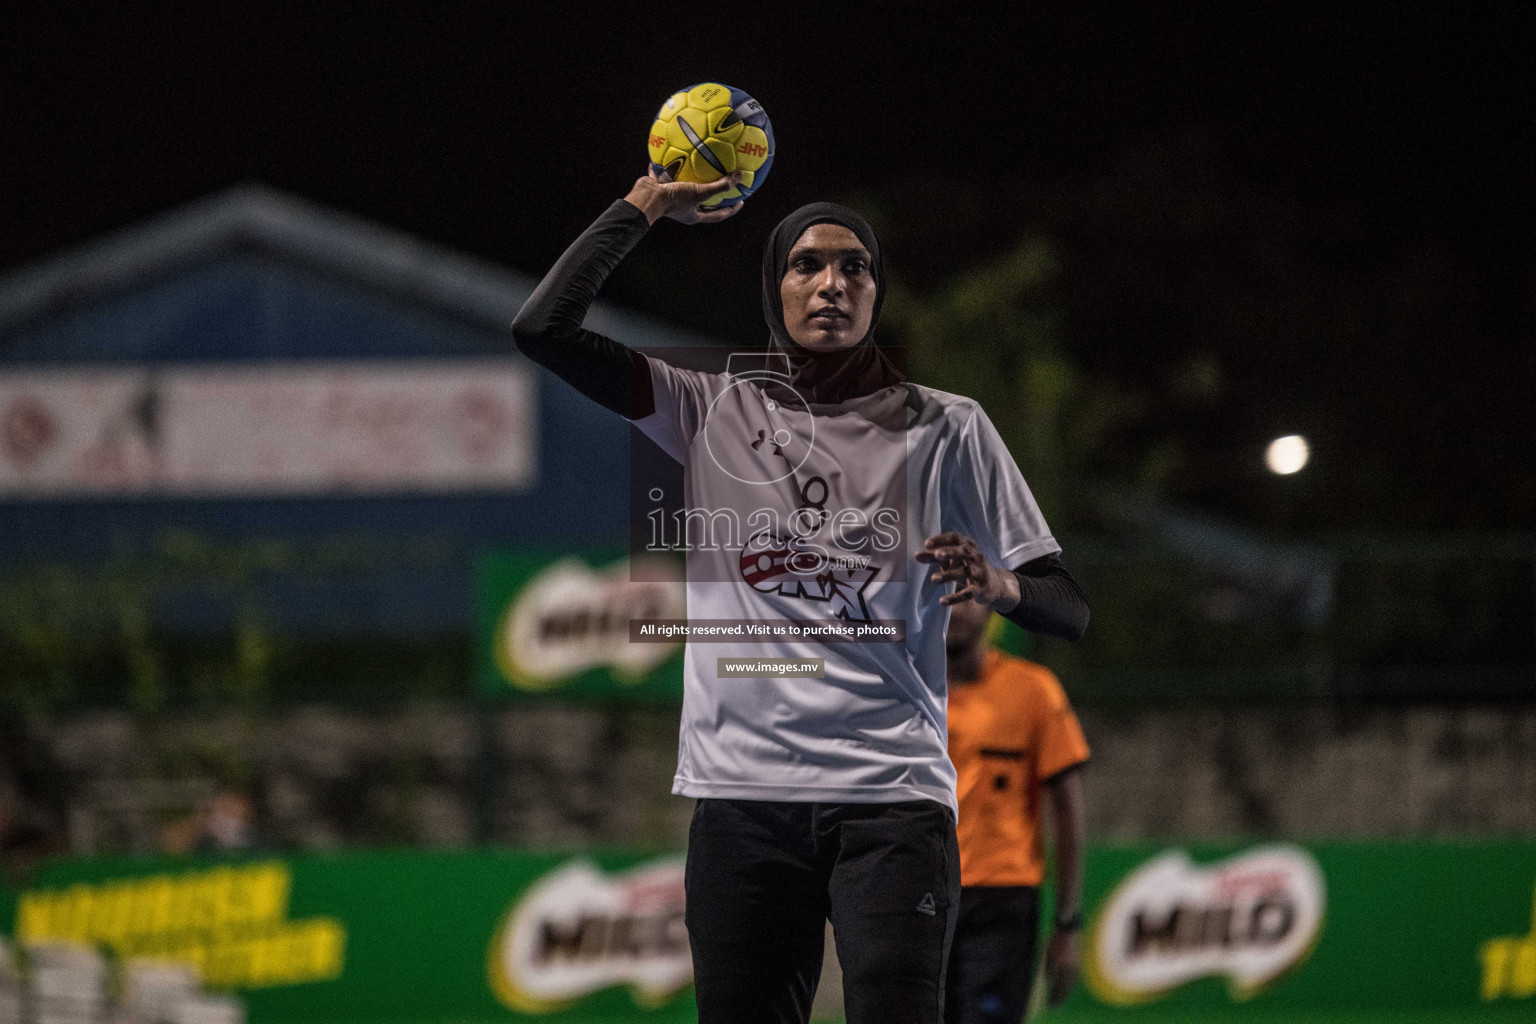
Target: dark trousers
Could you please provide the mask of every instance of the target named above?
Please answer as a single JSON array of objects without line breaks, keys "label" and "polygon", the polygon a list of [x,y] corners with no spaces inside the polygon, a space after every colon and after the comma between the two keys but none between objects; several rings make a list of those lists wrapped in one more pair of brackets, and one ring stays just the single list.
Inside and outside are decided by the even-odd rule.
[{"label": "dark trousers", "polygon": [[1039,922],[1039,891],[1036,886],[1013,887],[966,887],[962,890],[959,913],[948,964],[945,1024],[1020,1024],[1027,1009],[1035,973],[1035,959]]},{"label": "dark trousers", "polygon": [[805,1024],[822,965],[825,921],[832,920],[842,972],[847,1024],[940,1024],[943,1018],[944,966],[959,904],[960,867],[954,820],[947,806],[925,800],[886,804],[822,804],[704,799],[697,802],[691,825],[686,872],[686,913],[701,1024]]}]

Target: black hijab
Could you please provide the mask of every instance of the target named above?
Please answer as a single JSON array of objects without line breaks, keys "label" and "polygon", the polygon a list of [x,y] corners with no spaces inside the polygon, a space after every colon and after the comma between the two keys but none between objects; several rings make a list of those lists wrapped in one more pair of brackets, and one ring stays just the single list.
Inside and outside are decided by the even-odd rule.
[{"label": "black hijab", "polygon": [[[814,203],[799,208],[781,221],[767,239],[762,260],[762,296],[764,315],[771,333],[768,349],[770,366],[783,363],[777,356],[787,357],[790,371],[788,385],[805,401],[815,403],[837,403],[904,382],[903,375],[876,343],[874,335],[884,296],[885,284],[881,250],[872,227],[854,211],[835,203]],[[834,352],[818,353],[805,349],[791,338],[785,326],[780,288],[787,269],[790,250],[808,228],[819,223],[835,223],[851,229],[871,255],[871,270],[877,287],[869,330],[855,346]]]}]

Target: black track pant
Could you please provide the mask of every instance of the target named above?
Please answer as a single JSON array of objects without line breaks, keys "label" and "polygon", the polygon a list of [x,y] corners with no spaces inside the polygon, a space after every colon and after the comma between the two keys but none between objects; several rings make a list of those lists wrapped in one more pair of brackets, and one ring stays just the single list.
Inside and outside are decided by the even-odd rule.
[{"label": "black track pant", "polygon": [[686,909],[701,1024],[805,1024],[819,978],[826,919],[832,921],[843,975],[847,1024],[940,1024],[943,1016],[944,968],[959,902],[960,864],[953,817],[946,806],[926,800],[887,804],[820,804],[706,799],[698,801],[692,821],[687,860]]},{"label": "black track pant", "polygon": [[947,977],[946,1020],[949,1024],[1020,1024],[1027,1009],[1034,976],[1039,917],[1039,891],[1036,886],[1013,887],[967,887],[962,890],[960,912],[952,944]]}]

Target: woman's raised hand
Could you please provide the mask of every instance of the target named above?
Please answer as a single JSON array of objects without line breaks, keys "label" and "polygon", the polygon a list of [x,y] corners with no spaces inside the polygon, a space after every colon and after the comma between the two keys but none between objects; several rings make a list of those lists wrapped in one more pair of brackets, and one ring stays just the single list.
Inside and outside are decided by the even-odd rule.
[{"label": "woman's raised hand", "polygon": [[647,176],[638,179],[625,199],[644,213],[652,225],[663,216],[688,224],[711,223],[732,217],[742,207],[740,203],[721,209],[704,209],[699,205],[710,197],[729,190],[741,180],[740,172],[736,172],[710,183],[674,182],[663,181],[652,167]]}]

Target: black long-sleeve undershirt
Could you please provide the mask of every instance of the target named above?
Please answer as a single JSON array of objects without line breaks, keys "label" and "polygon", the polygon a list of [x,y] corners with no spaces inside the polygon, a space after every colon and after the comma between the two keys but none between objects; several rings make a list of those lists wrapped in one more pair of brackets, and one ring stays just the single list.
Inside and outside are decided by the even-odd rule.
[{"label": "black long-sleeve undershirt", "polygon": [[583,394],[629,420],[644,418],[655,410],[652,383],[645,356],[601,334],[581,327],[588,310],[609,274],[646,233],[650,222],[638,208],[623,199],[615,201],[565,252],[539,284],[512,323],[512,334],[520,350]]},{"label": "black long-sleeve undershirt", "polygon": [[1063,564],[1059,555],[1053,553],[1024,563],[1012,570],[1020,585],[1021,600],[1018,605],[1003,616],[1026,630],[1073,641],[1082,639],[1089,621],[1089,607],[1079,585]]},{"label": "black long-sleeve undershirt", "polygon": [[[646,357],[605,336],[581,326],[605,279],[646,233],[650,223],[639,209],[623,199],[614,202],[566,251],[541,281],[512,323],[512,335],[520,350],[592,400],[629,420],[641,419],[654,412],[654,393]],[[1071,640],[1080,639],[1090,617],[1085,597],[1057,554],[1033,559],[1012,570],[1019,582],[1021,601],[1004,616],[1027,630]]]}]

